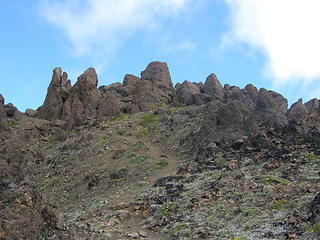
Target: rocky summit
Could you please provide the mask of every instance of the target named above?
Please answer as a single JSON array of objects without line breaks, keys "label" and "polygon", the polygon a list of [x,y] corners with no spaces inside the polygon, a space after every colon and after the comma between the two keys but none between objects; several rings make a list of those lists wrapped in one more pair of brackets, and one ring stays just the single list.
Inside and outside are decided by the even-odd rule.
[{"label": "rocky summit", "polygon": [[11,103],[5,104],[4,96],[0,95],[0,239],[56,240],[61,239],[154,239],[224,239],[228,240],[287,239],[320,240],[320,103],[317,98],[304,103],[300,100],[289,107],[286,99],[278,93],[248,84],[244,89],[226,84],[223,87],[215,74],[210,74],[204,82],[194,83],[186,81],[173,86],[167,63],[151,62],[139,77],[127,73],[123,81],[106,86],[98,86],[98,77],[94,68],[90,68],[78,77],[77,82],[72,86],[67,73],[58,68],[54,70],[44,103],[36,110],[28,109],[23,114]]}]

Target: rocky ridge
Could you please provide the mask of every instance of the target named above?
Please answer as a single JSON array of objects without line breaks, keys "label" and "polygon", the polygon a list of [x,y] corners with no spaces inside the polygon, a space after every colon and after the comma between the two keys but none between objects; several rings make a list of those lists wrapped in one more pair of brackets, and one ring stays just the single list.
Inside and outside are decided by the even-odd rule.
[{"label": "rocky ridge", "polygon": [[[23,115],[10,103],[5,105],[0,94],[1,173],[0,177],[1,205],[1,216],[0,239],[28,238],[33,239],[100,239],[146,238],[148,234],[151,239],[311,239],[318,236],[319,212],[319,172],[320,116],[319,99],[314,99],[304,104],[299,100],[288,109],[287,100],[279,94],[262,88],[258,90],[250,84],[243,89],[225,84],[223,88],[215,74],[209,75],[204,84],[186,81],[173,87],[167,63],[151,62],[139,77],[127,74],[122,82],[98,87],[98,78],[94,68],[88,68],[72,87],[67,73],[55,67],[44,104],[35,111],[30,109]],[[141,193],[135,196],[137,200],[119,207],[101,191],[103,183],[109,186],[106,191],[112,196],[114,189],[130,184],[130,177],[136,180]],[[127,214],[144,218],[146,232],[128,233],[118,228],[127,222]],[[88,187],[84,192],[88,197],[81,200],[89,204],[81,206],[70,215],[66,215],[70,210],[62,210],[65,204],[75,202],[71,198],[73,192],[78,192],[84,186]],[[99,213],[90,205],[94,198],[106,202],[108,208]],[[138,164],[147,160],[154,166],[145,164],[145,171],[139,171]],[[89,174],[80,161],[91,161]],[[106,170],[99,170],[99,164],[107,164]],[[93,226],[90,217],[101,220]],[[59,187],[59,191],[50,192],[46,189]],[[124,191],[123,195],[129,194],[133,187]],[[152,235],[154,231],[160,231],[163,235]],[[55,186],[57,181],[63,181],[62,186]],[[54,204],[58,204],[58,219]],[[105,231],[104,227],[119,232]],[[155,156],[155,152],[160,155],[160,160]],[[103,225],[107,218],[109,225]],[[71,194],[60,195],[63,191]],[[173,173],[171,167],[177,168]],[[242,194],[238,189],[247,192]],[[63,224],[72,221],[68,226]],[[147,151],[150,155],[142,155]],[[124,166],[119,163],[126,162]]]}]

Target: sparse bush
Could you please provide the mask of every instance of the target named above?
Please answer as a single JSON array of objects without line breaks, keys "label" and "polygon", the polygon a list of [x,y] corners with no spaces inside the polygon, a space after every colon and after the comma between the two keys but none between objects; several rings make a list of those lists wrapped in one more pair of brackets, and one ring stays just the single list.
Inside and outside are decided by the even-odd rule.
[{"label": "sparse bush", "polygon": [[123,135],[126,133],[127,129],[124,127],[120,127],[117,132],[118,132],[118,134],[122,136]]},{"label": "sparse bush", "polygon": [[220,157],[219,159],[218,157],[215,161],[216,165],[220,168],[222,168],[226,166],[227,164],[227,160],[225,158]]},{"label": "sparse bush", "polygon": [[19,125],[19,122],[12,120],[10,121],[8,122],[10,123],[8,123],[10,127],[14,127]]},{"label": "sparse bush", "polygon": [[160,115],[151,114],[147,115],[141,118],[141,119],[138,123],[139,125],[144,126],[150,126],[152,124],[156,123],[160,121],[161,115]]},{"label": "sparse bush", "polygon": [[153,167],[152,170],[162,169],[163,168],[167,165],[168,165],[168,160],[166,159],[160,159],[160,161],[159,159]]},{"label": "sparse bush", "polygon": [[139,129],[139,130],[136,134],[137,137],[140,138],[146,136],[149,132],[147,128],[143,128]]},{"label": "sparse bush", "polygon": [[43,181],[41,186],[40,189],[41,192],[45,191],[48,187],[54,186],[56,184],[60,181],[59,177],[55,177],[47,179],[46,179]]},{"label": "sparse bush", "polygon": [[121,114],[121,115],[111,118],[110,121],[111,122],[123,121],[127,120],[131,118],[131,115],[129,114]]}]

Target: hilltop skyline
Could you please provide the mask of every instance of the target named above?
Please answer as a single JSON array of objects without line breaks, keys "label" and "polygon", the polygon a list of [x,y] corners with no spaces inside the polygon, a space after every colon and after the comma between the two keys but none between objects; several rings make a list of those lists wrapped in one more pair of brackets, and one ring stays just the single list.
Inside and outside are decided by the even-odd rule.
[{"label": "hilltop skyline", "polygon": [[89,1],[79,0],[43,1],[34,0],[27,2],[16,0],[1,2],[1,25],[3,36],[0,41],[2,55],[0,59],[1,86],[0,92],[5,98],[7,103],[11,102],[23,111],[27,108],[35,109],[42,105],[54,67],[60,67],[69,74],[71,80],[74,84],[77,77],[89,67],[94,67],[98,72],[99,86],[123,81],[125,74],[133,74],[139,77],[141,72],[150,61],[163,61],[168,63],[173,84],[187,80],[194,82],[204,82],[208,75],[215,73],[222,84],[236,85],[242,88],[250,83],[259,88],[263,87],[281,93],[289,102],[289,106],[301,97],[305,103],[312,98],[319,98],[320,86],[319,79],[320,69],[317,65],[320,50],[317,43],[320,35],[316,27],[318,17],[316,11],[320,5],[315,1],[304,3],[300,1],[284,1],[280,5],[275,1],[243,1],[239,0],[211,1],[178,0],[156,1],[135,0],[107,1],[95,0]]}]

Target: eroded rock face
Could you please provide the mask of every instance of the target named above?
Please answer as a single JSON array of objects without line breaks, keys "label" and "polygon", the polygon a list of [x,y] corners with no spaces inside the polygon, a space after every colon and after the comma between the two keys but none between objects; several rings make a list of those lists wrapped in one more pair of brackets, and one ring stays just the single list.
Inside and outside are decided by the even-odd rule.
[{"label": "eroded rock face", "polygon": [[91,117],[96,117],[96,110],[98,106],[100,99],[100,93],[97,88],[98,80],[96,72],[94,68],[88,68],[84,73],[79,76],[77,81],[70,91],[67,100],[64,102],[62,110],[62,119],[69,121],[69,127],[77,126],[81,124],[86,118]]},{"label": "eroded rock face", "polygon": [[41,239],[41,233],[47,233],[52,231],[56,228],[57,222],[57,218],[47,203],[45,203],[36,189],[30,186],[22,185],[15,188],[8,187],[1,190],[2,198],[9,200],[7,201],[0,201],[1,210],[0,231],[5,237],[5,239]]},{"label": "eroded rock face", "polygon": [[223,98],[224,94],[223,89],[221,84],[217,78],[215,74],[212,73],[212,74],[208,76],[206,80],[203,88],[203,92],[218,98]]},{"label": "eroded rock face", "polygon": [[9,130],[8,120],[7,119],[7,115],[4,109],[4,99],[2,95],[0,93],[0,133],[1,131],[5,131]]},{"label": "eroded rock face", "polygon": [[200,105],[204,103],[201,96],[199,84],[192,83],[188,81],[185,81],[181,84],[177,84],[175,88],[176,90],[176,94],[174,100],[174,104],[178,106],[181,105],[194,105],[192,104]]},{"label": "eroded rock face", "polygon": [[115,116],[120,114],[120,108],[118,99],[114,96],[116,95],[111,94],[111,95],[104,97],[100,102],[98,108],[98,115],[99,117],[110,116]]},{"label": "eroded rock face", "polygon": [[100,100],[100,93],[97,88],[98,80],[96,72],[93,67],[88,69],[78,77],[78,80],[72,88],[71,83],[68,79],[68,75],[59,68],[54,68],[51,82],[48,88],[47,95],[44,103],[38,110],[38,116],[43,119],[52,120],[60,119],[68,121],[68,128],[71,128],[76,125],[80,125],[83,121],[85,119],[91,116],[95,116],[97,107]]},{"label": "eroded rock face", "polygon": [[141,98],[146,102],[163,103],[168,104],[172,102],[173,93],[174,91],[168,67],[166,63],[160,62],[151,62],[147,67],[141,74],[141,80],[137,86],[136,93],[136,97]]},{"label": "eroded rock face", "polygon": [[293,104],[288,112],[288,118],[290,126],[291,129],[301,133],[305,131],[306,127],[307,114],[307,110],[306,106],[302,103],[302,99],[300,99],[295,103]]},{"label": "eroded rock face", "polygon": [[22,114],[22,113],[11,103],[4,105],[4,109],[7,115],[7,117],[10,117],[16,120],[17,120],[21,119],[23,115]]},{"label": "eroded rock face", "polygon": [[67,99],[68,98],[71,87],[71,83],[66,72],[62,73],[62,69],[58,67],[53,70],[53,74],[52,79],[48,88],[46,98],[43,105],[38,109],[38,116],[41,118],[49,120],[61,119],[62,115],[63,107],[64,103]]}]

